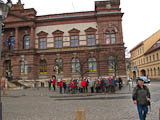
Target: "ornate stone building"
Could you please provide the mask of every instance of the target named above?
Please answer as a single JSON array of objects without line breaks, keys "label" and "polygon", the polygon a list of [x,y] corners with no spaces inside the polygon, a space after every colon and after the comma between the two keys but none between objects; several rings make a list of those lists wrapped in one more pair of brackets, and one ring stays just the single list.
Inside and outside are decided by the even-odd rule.
[{"label": "ornate stone building", "polygon": [[13,79],[21,80],[24,75],[26,80],[31,80],[46,79],[50,77],[54,74],[61,78],[65,79],[81,77],[98,77],[114,75],[118,75],[124,77],[126,76],[125,61],[125,49],[123,40],[122,23],[122,19],[123,13],[121,13],[120,4],[120,0],[102,1],[95,1],[95,11],[77,12],[73,13],[55,14],[39,16],[36,15],[37,11],[33,8],[29,9],[25,9],[23,4],[18,0],[17,4],[13,4],[12,8],[10,10],[7,18],[3,22],[5,25],[5,31],[2,37],[2,55],[3,73],[4,75],[6,70],[10,71],[13,75]]},{"label": "ornate stone building", "polygon": [[131,67],[132,77],[134,78],[142,75],[147,77],[152,80],[160,80],[160,30],[158,30],[158,31],[145,40],[140,43],[136,46],[130,51],[131,55]]}]

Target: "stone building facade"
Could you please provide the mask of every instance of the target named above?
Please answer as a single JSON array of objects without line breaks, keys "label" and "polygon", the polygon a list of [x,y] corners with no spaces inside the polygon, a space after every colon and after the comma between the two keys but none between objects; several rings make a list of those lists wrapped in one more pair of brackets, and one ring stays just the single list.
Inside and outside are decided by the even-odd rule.
[{"label": "stone building facade", "polygon": [[146,76],[152,80],[160,80],[160,36],[160,30],[158,30],[158,31],[148,38],[140,43],[136,46],[130,51],[131,53],[131,66],[132,76],[133,78],[141,75]]},{"label": "stone building facade", "polygon": [[5,25],[5,31],[2,37],[2,53],[3,75],[6,71],[10,71],[12,74],[14,79],[20,80],[23,77],[28,80],[49,79],[52,75],[56,75],[60,78],[67,79],[71,78],[88,77],[98,77],[114,75],[118,75],[124,77],[126,76],[125,63],[125,49],[123,40],[122,23],[122,19],[123,13],[121,13],[120,4],[120,0],[104,1],[95,1],[95,11],[77,12],[73,13],[55,14],[39,16],[36,15],[36,10],[33,8],[29,9],[25,9],[23,5],[20,0],[15,4],[14,4],[10,10],[7,18],[3,22]]}]

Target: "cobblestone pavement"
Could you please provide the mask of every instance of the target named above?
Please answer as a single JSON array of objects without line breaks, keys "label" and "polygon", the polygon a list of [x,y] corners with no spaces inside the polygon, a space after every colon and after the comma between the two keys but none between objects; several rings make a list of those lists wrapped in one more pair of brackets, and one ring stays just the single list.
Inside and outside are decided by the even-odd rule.
[{"label": "cobblestone pavement", "polygon": [[[139,120],[137,112],[136,105],[133,104],[131,97],[132,89],[129,91],[129,86],[125,87],[120,91],[118,91],[114,94],[64,94],[60,95],[57,90],[56,92],[52,91],[49,92],[47,88],[41,88],[38,90],[29,89],[23,90],[17,90],[7,91],[7,95],[2,97],[3,111],[3,120],[74,120],[75,118],[75,112],[78,108],[82,108],[85,110],[86,116],[86,120]],[[151,91],[152,97],[152,110],[148,115],[148,116],[147,120],[158,120],[158,116],[160,105],[160,84],[159,82],[155,82],[150,85],[148,85]]]}]

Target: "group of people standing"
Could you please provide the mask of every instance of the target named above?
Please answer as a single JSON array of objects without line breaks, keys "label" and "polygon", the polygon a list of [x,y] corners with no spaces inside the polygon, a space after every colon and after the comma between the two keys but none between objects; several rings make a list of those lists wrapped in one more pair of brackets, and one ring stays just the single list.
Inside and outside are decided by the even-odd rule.
[{"label": "group of people standing", "polygon": [[53,75],[51,80],[48,81],[49,85],[49,89],[50,91],[53,86],[54,91],[56,90],[56,86],[59,87],[60,94],[62,94],[64,89],[64,93],[99,93],[103,92],[104,93],[109,92],[114,93],[116,89],[117,88],[121,89],[123,85],[123,82],[121,77],[113,77],[103,78],[92,80],[91,81],[88,77],[86,80],[86,78],[79,80],[81,79],[73,79],[69,81],[69,80],[67,81],[61,80],[58,82],[56,81],[56,77]]}]

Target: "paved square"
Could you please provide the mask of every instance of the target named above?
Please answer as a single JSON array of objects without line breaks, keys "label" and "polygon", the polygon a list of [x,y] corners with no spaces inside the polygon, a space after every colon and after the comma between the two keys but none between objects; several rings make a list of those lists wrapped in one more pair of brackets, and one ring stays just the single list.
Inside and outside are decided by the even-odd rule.
[{"label": "paved square", "polygon": [[[75,111],[80,108],[84,108],[86,115],[86,120],[139,120],[137,111],[136,107],[133,103],[131,97],[131,91],[129,91],[128,86],[119,91],[118,91],[114,94],[64,94],[60,95],[58,91],[58,88],[56,92],[52,91],[49,92],[47,88],[40,88],[39,90],[35,90],[31,89],[21,90],[7,91],[7,96],[2,97],[3,110],[3,120],[74,120],[75,118]],[[148,85],[151,91],[152,103],[152,111],[148,116],[147,120],[158,120],[158,116],[160,105],[160,88],[159,90],[160,85],[158,82],[154,82],[150,84],[152,85]]]}]

